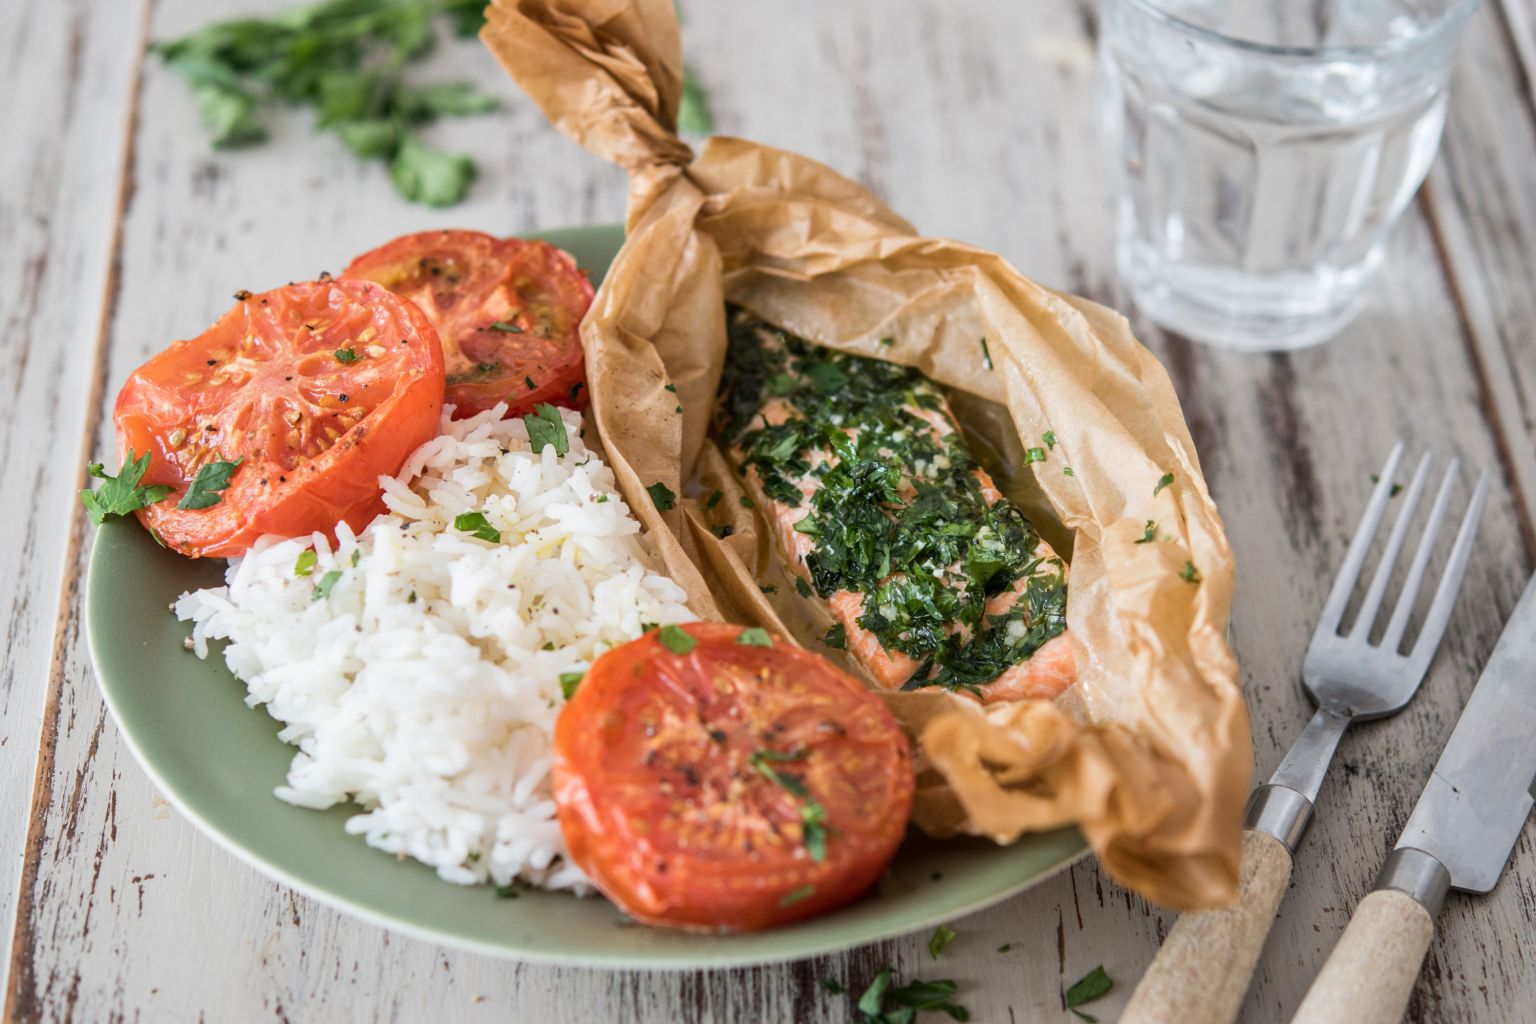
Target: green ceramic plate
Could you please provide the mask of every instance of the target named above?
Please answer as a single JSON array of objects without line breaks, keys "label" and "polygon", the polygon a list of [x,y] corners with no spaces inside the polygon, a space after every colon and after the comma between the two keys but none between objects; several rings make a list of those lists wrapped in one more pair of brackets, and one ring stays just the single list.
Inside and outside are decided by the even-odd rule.
[{"label": "green ceramic plate", "polygon": [[[243,704],[244,689],[215,655],[202,662],[181,646],[188,629],[166,610],[181,592],[222,583],[223,561],[189,561],[160,548],[136,522],[118,520],[99,529],[92,555],[85,607],[89,640],[103,695],[127,743],[160,791],[210,837],[265,874],[346,912],[429,941],[533,961],[604,967],[697,968],[800,958],[923,929],[995,903],[1059,871],[1083,855],[1085,844],[1074,829],[1031,836],[1006,849],[977,839],[936,842],[911,835],[876,892],[840,911],[786,928],[748,935],[702,936],[630,925],[605,899],[537,892],[500,900],[490,888],[451,886],[418,862],[401,862],[344,833],[343,822],[356,808],[338,807],[322,813],[289,806],[273,796],[295,751],[275,738],[279,727],[264,711]],[[617,225],[554,231],[542,236],[571,252],[599,279],[623,240]]]}]

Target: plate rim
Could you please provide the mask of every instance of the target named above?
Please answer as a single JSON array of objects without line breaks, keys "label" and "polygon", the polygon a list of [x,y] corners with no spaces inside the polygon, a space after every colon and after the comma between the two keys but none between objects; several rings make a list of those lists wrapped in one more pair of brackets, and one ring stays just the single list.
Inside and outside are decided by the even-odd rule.
[{"label": "plate rim", "polygon": [[[506,960],[542,965],[607,970],[690,971],[785,963],[833,953],[922,931],[996,905],[1058,874],[1085,858],[1091,849],[1079,832],[1076,848],[1024,878],[993,891],[920,915],[892,931],[877,926],[864,935],[834,934],[818,941],[813,937],[791,948],[733,953],[728,945],[704,959],[692,954],[666,954],[653,958],[597,949],[582,954],[552,953],[531,946],[489,942],[450,930],[411,921],[304,879],[283,865],[245,846],[241,840],[199,812],[145,752],[135,731],[126,725],[103,666],[104,658],[94,582],[98,553],[111,530],[127,524],[112,523],[96,529],[87,566],[82,602],[86,641],[96,685],[118,734],[159,795],[204,836],[250,868],[326,906],[383,929],[423,941]],[[589,232],[622,235],[623,225],[607,223],[539,230],[522,235],[554,241]],[[263,713],[259,708],[247,707],[249,714]],[[743,935],[773,934],[773,929]],[[606,899],[599,893],[590,898]]]}]

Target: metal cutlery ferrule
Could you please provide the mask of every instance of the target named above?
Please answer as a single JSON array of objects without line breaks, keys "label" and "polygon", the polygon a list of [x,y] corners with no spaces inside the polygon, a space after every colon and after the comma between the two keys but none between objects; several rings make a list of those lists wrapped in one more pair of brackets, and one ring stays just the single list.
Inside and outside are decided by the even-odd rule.
[{"label": "metal cutlery ferrule", "polygon": [[1384,863],[1375,881],[1374,889],[1393,889],[1411,896],[1427,909],[1432,919],[1439,915],[1451,886],[1451,873],[1441,862],[1426,852],[1411,848],[1402,847],[1393,850]]}]

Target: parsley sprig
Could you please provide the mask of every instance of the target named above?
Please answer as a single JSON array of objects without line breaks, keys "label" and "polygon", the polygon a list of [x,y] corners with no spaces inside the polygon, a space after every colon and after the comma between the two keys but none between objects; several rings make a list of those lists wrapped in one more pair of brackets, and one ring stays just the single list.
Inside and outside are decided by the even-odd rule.
[{"label": "parsley sprig", "polygon": [[419,126],[438,119],[480,113],[496,107],[496,101],[464,81],[415,85],[404,80],[404,66],[432,50],[439,16],[460,36],[473,35],[483,25],[485,0],[323,0],[312,5],[291,8],[268,18],[240,18],[217,22],[187,36],[155,44],[154,51],[189,82],[199,115],[217,148],[254,144],[267,138],[261,109],[278,101],[315,109],[318,129],[332,131],[357,157],[386,161],[395,188],[408,200],[438,207],[459,202],[477,171],[470,157],[432,149],[414,134]]},{"label": "parsley sprig", "polygon": [[100,526],[109,516],[125,516],[161,500],[171,493],[173,488],[163,485],[141,485],[141,481],[148,467],[151,457],[148,452],[136,458],[131,448],[117,477],[105,473],[102,463],[90,463],[87,467],[87,475],[105,482],[95,490],[81,489],[79,496],[93,524]]}]

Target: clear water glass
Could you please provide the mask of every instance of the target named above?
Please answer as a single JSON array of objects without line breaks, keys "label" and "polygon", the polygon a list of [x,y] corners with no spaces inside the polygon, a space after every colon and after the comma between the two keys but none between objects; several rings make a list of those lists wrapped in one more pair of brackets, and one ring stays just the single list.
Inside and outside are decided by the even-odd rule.
[{"label": "clear water glass", "polygon": [[1226,348],[1269,352],[1315,344],[1333,335],[1359,313],[1382,258],[1385,238],[1428,172],[1441,138],[1447,85],[1457,44],[1476,0],[1102,0],[1100,44],[1101,116],[1118,178],[1117,259],[1120,274],[1140,309],[1165,328]]}]

